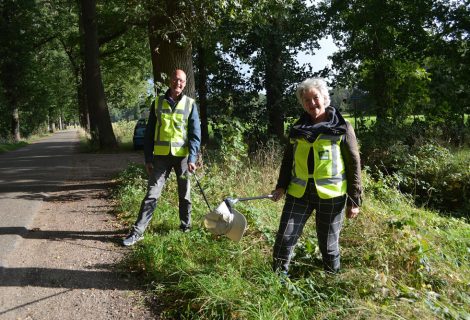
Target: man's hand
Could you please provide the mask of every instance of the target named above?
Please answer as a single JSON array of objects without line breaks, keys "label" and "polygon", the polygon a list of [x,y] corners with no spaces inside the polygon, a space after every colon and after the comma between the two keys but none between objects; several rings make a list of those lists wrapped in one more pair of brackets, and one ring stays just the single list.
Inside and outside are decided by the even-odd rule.
[{"label": "man's hand", "polygon": [[153,169],[154,169],[153,163],[146,163],[145,166],[146,171],[149,176],[153,173]]},{"label": "man's hand", "polygon": [[347,218],[352,219],[356,218],[358,215],[360,211],[359,207],[351,206],[347,206],[346,210],[346,214]]},{"label": "man's hand", "polygon": [[285,189],[283,188],[277,188],[277,189],[271,192],[272,196],[271,200],[276,202],[277,201],[281,199],[284,195],[285,193]]},{"label": "man's hand", "polygon": [[195,172],[197,168],[196,164],[195,164],[191,162],[189,163],[188,164],[188,171],[191,173]]}]

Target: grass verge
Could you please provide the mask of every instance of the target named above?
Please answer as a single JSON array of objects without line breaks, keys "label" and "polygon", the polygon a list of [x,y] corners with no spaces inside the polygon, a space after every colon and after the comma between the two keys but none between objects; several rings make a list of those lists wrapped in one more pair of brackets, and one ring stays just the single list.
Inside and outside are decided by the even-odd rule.
[{"label": "grass verge", "polygon": [[49,133],[44,133],[40,134],[36,134],[29,136],[29,137],[18,142],[14,142],[14,141],[8,139],[4,140],[0,140],[0,154],[6,152],[16,150],[25,146],[31,143],[49,135],[51,134]]},{"label": "grass verge", "polygon": [[[249,229],[240,243],[235,243],[223,237],[216,237],[205,231],[201,222],[208,209],[196,186],[193,186],[193,230],[189,233],[178,232],[178,203],[175,178],[172,174],[143,241],[133,248],[125,262],[126,269],[147,280],[160,319],[433,319],[470,319],[470,227],[462,220],[447,217],[415,207],[410,199],[379,181],[373,181],[365,176],[365,199],[359,219],[346,221],[341,236],[342,258],[342,272],[335,277],[323,273],[315,235],[314,220],[310,219],[298,244],[292,266],[292,279],[283,284],[271,271],[271,252],[283,203],[264,200],[237,203],[235,208],[247,217]],[[256,159],[241,166],[226,166],[214,156],[206,155],[204,167],[198,171],[198,175],[213,208],[227,196],[238,197],[251,196],[270,193],[277,179],[278,151],[274,148],[259,155]],[[131,166],[118,177],[119,186],[113,195],[118,202],[118,217],[129,225],[135,221],[141,200],[145,192],[146,180],[142,166]]]}]

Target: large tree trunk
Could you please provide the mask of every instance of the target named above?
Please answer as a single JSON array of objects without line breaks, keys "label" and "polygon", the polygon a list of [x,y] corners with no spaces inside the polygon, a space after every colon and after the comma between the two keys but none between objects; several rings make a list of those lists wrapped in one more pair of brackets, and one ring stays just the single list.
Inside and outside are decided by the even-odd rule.
[{"label": "large tree trunk", "polygon": [[206,145],[209,139],[208,127],[207,106],[208,108],[207,95],[208,91],[207,84],[208,78],[206,64],[206,49],[201,46],[199,46],[197,50],[197,58],[196,62],[198,71],[198,84],[197,89],[199,101],[200,116],[201,124],[201,132],[202,144]]},{"label": "large tree trunk", "polygon": [[79,123],[84,130],[89,133],[90,131],[90,122],[88,108],[86,98],[86,89],[84,80],[85,78],[85,69],[83,63],[79,63],[76,67],[73,68],[75,81],[75,87],[78,107]]},{"label": "large tree trunk", "polygon": [[[84,52],[85,50],[85,40],[82,14],[79,10],[80,19],[79,28],[79,37],[80,41],[78,61],[72,61],[72,57],[70,58],[73,66],[74,64],[74,70],[76,78],[76,85],[78,106],[79,116],[80,125],[86,132],[91,133],[91,126],[90,119],[89,110],[87,102],[86,83],[85,64],[84,66],[85,56]],[[97,131],[96,127],[94,131]]]},{"label": "large tree trunk", "polygon": [[84,64],[80,64],[79,69],[80,69],[78,74],[76,77],[76,82],[77,98],[78,104],[79,118],[80,124],[82,128],[89,132],[91,131],[89,112],[87,103],[86,88],[84,80],[85,78],[85,69],[83,65]]},{"label": "large tree trunk", "polygon": [[11,121],[11,135],[13,139],[15,142],[19,142],[21,138],[20,132],[19,113],[19,109],[17,106],[13,106]]},{"label": "large tree trunk", "polygon": [[[268,133],[276,136],[281,139],[284,139],[284,113],[282,109],[283,84],[282,81],[282,44],[276,37],[274,33],[269,36],[268,42],[265,49],[266,61],[265,71],[266,75],[265,81],[266,91],[267,107],[269,119],[268,128]],[[278,28],[277,23],[274,23],[273,28]]]},{"label": "large tree trunk", "polygon": [[373,98],[375,104],[375,108],[376,118],[377,122],[386,123],[389,107],[389,100],[387,97],[386,72],[383,67],[381,63],[378,64],[373,72],[373,83],[371,89],[371,95]]},{"label": "large tree trunk", "polygon": [[20,129],[19,108],[20,102],[20,94],[19,88],[21,88],[21,82],[17,80],[22,76],[18,73],[25,71],[18,68],[13,64],[11,63],[6,63],[1,65],[0,76],[0,86],[1,84],[0,90],[3,90],[6,104],[11,113],[10,114],[10,124],[9,133],[14,142],[19,142],[21,138]]},{"label": "large tree trunk", "polygon": [[117,149],[117,142],[112,127],[108,108],[105,97],[104,88],[101,75],[99,60],[99,53],[98,36],[96,14],[96,0],[81,0],[82,19],[84,31],[85,45],[85,76],[88,108],[90,113],[92,139],[98,139],[100,149]]},{"label": "large tree trunk", "polygon": [[171,18],[177,16],[181,9],[178,6],[177,2],[172,0],[166,0],[167,11],[165,15],[153,16],[149,22],[149,42],[150,46],[154,80],[158,94],[162,94],[161,89],[162,84],[168,86],[171,73],[176,69],[181,69],[187,74],[187,81],[184,93],[190,97],[195,98],[195,87],[193,66],[192,59],[192,48],[190,43],[185,43],[178,45],[182,33],[175,31],[170,33],[168,39],[163,39],[158,30],[168,30],[172,28]]},{"label": "large tree trunk", "polygon": [[[18,97],[15,91],[13,80],[10,83],[6,82],[2,88],[0,88],[4,90],[5,97],[6,102],[9,107],[11,111],[10,116],[10,136],[14,142],[19,142],[21,138],[20,129],[19,108]],[[7,77],[7,79],[11,77]]]}]

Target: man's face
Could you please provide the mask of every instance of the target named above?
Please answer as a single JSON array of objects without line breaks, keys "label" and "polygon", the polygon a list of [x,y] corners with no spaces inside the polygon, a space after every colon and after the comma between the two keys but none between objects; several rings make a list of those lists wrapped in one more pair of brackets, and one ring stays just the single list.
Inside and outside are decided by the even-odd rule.
[{"label": "man's face", "polygon": [[174,96],[178,96],[181,94],[185,87],[186,83],[186,75],[182,70],[178,70],[173,73],[171,80],[170,88]]}]

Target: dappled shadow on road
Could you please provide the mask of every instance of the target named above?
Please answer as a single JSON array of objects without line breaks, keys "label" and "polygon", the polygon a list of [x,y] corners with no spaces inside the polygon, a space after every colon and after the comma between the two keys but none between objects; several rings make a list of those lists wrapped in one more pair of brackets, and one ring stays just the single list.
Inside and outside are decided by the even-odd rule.
[{"label": "dappled shadow on road", "polygon": [[[3,189],[8,189],[8,192],[29,192],[33,194],[28,194],[15,197],[19,199],[34,200],[47,200],[47,192],[67,191],[96,190],[103,190],[109,188],[114,184],[111,182],[103,182],[101,178],[99,181],[93,182],[88,181],[85,183],[63,185],[53,184],[40,184],[36,185],[32,184],[31,185],[17,184],[10,184]],[[1,187],[0,189],[0,193],[2,193]]]},{"label": "dappled shadow on road", "polygon": [[74,270],[51,268],[28,267],[16,268],[0,267],[0,287],[14,286],[17,287],[32,286],[54,288],[87,289],[114,290],[138,290],[142,289],[142,285],[129,275],[122,273],[116,273],[116,265],[111,264],[107,265],[98,265],[102,270]]},{"label": "dappled shadow on road", "polygon": [[[41,188],[41,193],[34,193],[17,195],[14,199],[33,200],[41,200],[49,202],[70,202],[79,201],[89,197],[91,193],[94,194],[96,190],[107,190],[113,187],[114,183],[100,181],[95,183],[90,182],[78,184],[65,185],[60,187],[60,194],[54,195],[48,194],[47,189]],[[55,190],[49,190],[52,191],[57,191],[57,187]],[[24,186],[21,190],[25,190]]]},{"label": "dappled shadow on road", "polygon": [[23,227],[0,227],[0,235],[17,235],[22,237],[25,239],[36,239],[59,240],[71,239],[76,240],[92,240],[106,242],[112,242],[119,243],[121,238],[127,230],[99,231],[68,231],[46,230],[42,230],[38,228],[30,229]]}]

